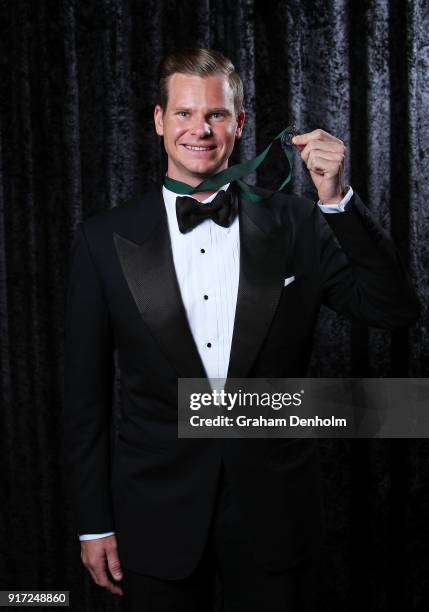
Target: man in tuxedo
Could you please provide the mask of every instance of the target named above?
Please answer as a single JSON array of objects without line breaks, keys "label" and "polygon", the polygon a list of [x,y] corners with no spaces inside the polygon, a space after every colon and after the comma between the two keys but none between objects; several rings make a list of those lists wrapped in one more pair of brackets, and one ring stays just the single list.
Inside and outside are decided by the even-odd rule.
[{"label": "man in tuxedo", "polygon": [[[413,324],[419,310],[406,273],[389,238],[343,178],[345,148],[342,141],[319,128],[294,139],[318,192],[318,201],[256,188],[262,200],[256,203],[243,200],[244,183],[235,181],[185,197],[166,186],[156,186],[131,202],[96,214],[79,224],[72,248],[66,319],[65,418],[65,454],[75,505],[82,560],[97,584],[124,596],[129,610],[202,612],[212,608],[216,572],[223,589],[225,610],[312,611],[310,586],[321,535],[321,477],[316,442],[308,439],[177,439],[177,378],[301,377],[306,375],[319,308],[324,303],[343,315],[389,330]],[[229,60],[213,50],[193,49],[171,53],[161,63],[160,100],[154,111],[155,130],[163,138],[168,160],[167,177],[194,187],[226,169],[236,140],[241,136],[245,119],[242,82]],[[110,422],[115,352],[120,374],[122,412],[117,439],[112,443]]]}]

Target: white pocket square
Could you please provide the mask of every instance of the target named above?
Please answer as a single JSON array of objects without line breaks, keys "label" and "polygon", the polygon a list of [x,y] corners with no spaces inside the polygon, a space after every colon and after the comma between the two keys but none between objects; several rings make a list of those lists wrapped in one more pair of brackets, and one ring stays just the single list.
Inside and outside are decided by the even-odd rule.
[{"label": "white pocket square", "polygon": [[284,280],[284,287],[285,287],[295,281],[295,276],[290,276]]}]

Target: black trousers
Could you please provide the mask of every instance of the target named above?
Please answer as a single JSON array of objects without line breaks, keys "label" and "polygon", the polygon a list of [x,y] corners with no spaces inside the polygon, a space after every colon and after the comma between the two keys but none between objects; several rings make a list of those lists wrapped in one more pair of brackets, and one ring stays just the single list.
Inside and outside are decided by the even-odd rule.
[{"label": "black trousers", "polygon": [[210,531],[205,549],[197,566],[190,576],[180,580],[165,580],[144,575],[123,568],[123,577],[122,581],[124,610],[128,612],[212,612],[265,612],[315,612],[315,578],[316,564],[313,557],[283,572],[267,572],[260,566],[248,548],[246,539],[231,494],[225,470],[222,466],[214,512]]}]

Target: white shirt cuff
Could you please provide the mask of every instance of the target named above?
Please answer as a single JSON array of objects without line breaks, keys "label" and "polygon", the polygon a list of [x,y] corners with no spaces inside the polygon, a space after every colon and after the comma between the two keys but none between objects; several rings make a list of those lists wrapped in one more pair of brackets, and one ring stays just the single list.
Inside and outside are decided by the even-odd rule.
[{"label": "white shirt cuff", "polygon": [[323,204],[319,199],[318,203],[319,207],[323,212],[328,213],[336,213],[345,211],[345,207],[351,198],[353,194],[353,190],[350,185],[346,194],[342,200],[337,204],[329,204],[331,205]]},{"label": "white shirt cuff", "polygon": [[110,531],[112,532],[106,532],[98,534],[85,534],[79,535],[79,540],[82,541],[90,540],[100,538],[106,537],[112,535],[116,532]]}]

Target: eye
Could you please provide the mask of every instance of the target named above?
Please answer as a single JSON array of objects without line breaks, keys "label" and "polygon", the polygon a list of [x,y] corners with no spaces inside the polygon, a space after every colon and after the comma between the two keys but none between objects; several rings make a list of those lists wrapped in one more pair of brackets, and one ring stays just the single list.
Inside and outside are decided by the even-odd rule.
[{"label": "eye", "polygon": [[182,117],[185,117],[189,115],[190,114],[186,111],[179,111],[177,114]]},{"label": "eye", "polygon": [[223,113],[219,112],[213,112],[212,115],[212,117],[216,119],[221,118],[223,117]]}]

